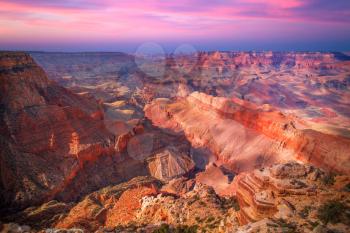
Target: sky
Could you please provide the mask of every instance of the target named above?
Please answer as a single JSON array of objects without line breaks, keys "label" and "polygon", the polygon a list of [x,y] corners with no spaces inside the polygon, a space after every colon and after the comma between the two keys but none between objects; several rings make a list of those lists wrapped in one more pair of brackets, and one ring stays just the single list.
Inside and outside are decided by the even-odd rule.
[{"label": "sky", "polygon": [[315,51],[350,51],[350,0],[201,0],[87,0],[0,0],[0,50],[81,51],[114,51],[133,52],[144,43],[151,42],[159,44],[165,51],[170,52],[184,44],[188,44],[199,50],[292,50]]}]

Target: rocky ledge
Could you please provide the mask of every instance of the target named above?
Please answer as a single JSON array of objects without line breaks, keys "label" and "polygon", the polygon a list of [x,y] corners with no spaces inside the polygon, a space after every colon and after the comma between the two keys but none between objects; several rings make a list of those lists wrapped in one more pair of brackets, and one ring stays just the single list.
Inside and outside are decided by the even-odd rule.
[{"label": "rocky ledge", "polygon": [[[349,211],[349,196],[346,187],[349,183],[349,177],[345,176],[341,176],[335,177],[319,169],[312,166],[292,162],[284,164],[278,164],[268,168],[257,169],[252,172],[239,174],[234,180],[237,198],[240,208],[240,210],[237,216],[241,225],[251,224],[242,228],[248,230],[248,226],[255,229],[262,228],[263,222],[260,224],[252,224],[252,223],[271,219],[275,222],[271,225],[279,226],[284,224],[302,232],[309,232],[316,226],[326,222],[323,216],[330,214],[327,209],[322,209],[329,203],[338,203],[334,206],[340,206],[337,214],[342,215],[344,211]],[[345,232],[349,230],[349,222],[345,216],[339,218],[337,226],[329,226],[336,228],[341,232]],[[265,229],[269,228],[265,226]]]}]

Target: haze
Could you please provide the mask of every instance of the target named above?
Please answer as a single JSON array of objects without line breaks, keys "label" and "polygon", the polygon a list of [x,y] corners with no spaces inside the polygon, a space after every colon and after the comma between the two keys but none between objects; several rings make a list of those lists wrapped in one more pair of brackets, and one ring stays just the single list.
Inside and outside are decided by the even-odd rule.
[{"label": "haze", "polygon": [[208,1],[191,0],[165,1],[156,0],[146,1],[77,0],[71,1],[50,1],[0,0],[0,50],[35,50],[58,51],[115,51],[134,52],[140,44],[151,41],[160,44],[166,51],[171,52],[179,45],[185,43],[190,44],[200,50],[283,50],[346,51],[350,50],[350,2],[346,0],[329,1],[325,0],[293,0],[289,1],[269,0],[240,0],[228,1],[224,0]]}]

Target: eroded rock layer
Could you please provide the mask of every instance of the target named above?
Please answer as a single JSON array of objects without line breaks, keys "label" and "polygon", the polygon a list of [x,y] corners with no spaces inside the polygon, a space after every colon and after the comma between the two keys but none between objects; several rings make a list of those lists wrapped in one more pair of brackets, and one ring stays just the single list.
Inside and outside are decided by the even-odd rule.
[{"label": "eroded rock layer", "polygon": [[[186,56],[168,55],[163,75],[153,76],[137,65],[131,55],[120,53],[31,53],[56,83],[51,81],[28,54],[17,52],[0,52],[0,59],[0,222],[0,231],[11,232],[81,231],[90,232],[232,232],[349,232],[349,177],[340,174],[349,174],[349,105],[349,57],[341,53],[269,52],[201,52]],[[152,71],[161,68],[155,63],[149,67]]]},{"label": "eroded rock layer", "polygon": [[[16,52],[2,53],[0,55],[0,101],[1,105],[0,128],[1,134],[0,138],[1,202],[1,206],[14,206],[21,207],[39,203],[53,198],[70,184],[84,167],[84,163],[93,162],[104,156],[113,156],[114,136],[106,130],[103,123],[103,112],[98,103],[92,98],[88,98],[74,94],[49,80],[42,69],[38,67],[31,57],[24,53]],[[93,175],[88,180],[94,187],[100,187],[104,184]],[[73,196],[66,198],[73,198],[77,196],[72,193]]]},{"label": "eroded rock layer", "polygon": [[151,177],[136,177],[124,183],[109,186],[87,195],[77,202],[71,203],[51,201],[40,206],[28,208],[16,214],[7,216],[5,223],[14,221],[18,224],[6,223],[4,229],[20,227],[34,231],[51,229],[60,230],[74,229],[89,232],[151,232],[162,229],[186,229],[191,232],[213,232],[217,233],[228,232],[314,232],[313,229],[319,228],[344,233],[349,231],[350,222],[347,216],[350,207],[348,203],[349,199],[347,184],[350,180],[348,176],[335,176],[333,181],[328,174],[321,170],[312,166],[291,162],[239,174],[234,179],[231,187],[237,196],[224,197],[217,194],[213,188],[193,179],[183,177],[175,179],[165,185]]},{"label": "eroded rock layer", "polygon": [[165,181],[169,181],[173,179],[189,173],[190,171],[194,169],[195,165],[189,156],[185,154],[181,154],[176,148],[172,147],[168,147],[148,159],[148,167],[151,175],[157,179]]},{"label": "eroded rock layer", "polygon": [[0,119],[0,162],[1,180],[0,187],[1,207],[21,208],[42,203],[54,199],[69,201],[76,200],[86,194],[104,186],[121,182],[136,176],[149,174],[148,167],[154,167],[153,162],[148,166],[146,159],[150,156],[154,156],[166,146],[169,146],[169,141],[175,141],[171,146],[177,153],[172,152],[169,156],[160,156],[162,167],[157,173],[155,168],[149,170],[158,178],[168,180],[173,177],[178,177],[192,170],[194,165],[187,152],[189,144],[180,136],[163,133],[141,119],[131,119],[126,122],[114,117],[110,112],[115,110],[110,106],[103,106],[90,95],[84,94],[75,94],[47,78],[45,73],[33,60],[28,54],[19,52],[0,52],[0,102],[1,106]]},{"label": "eroded rock layer", "polygon": [[[256,222],[268,218],[272,218],[281,222],[285,221],[294,222],[302,226],[304,222],[316,221],[321,215],[320,207],[323,203],[335,200],[346,203],[349,197],[345,190],[340,188],[349,181],[349,177],[339,177],[328,183],[329,176],[321,170],[312,166],[291,162],[293,163],[278,164],[271,167],[259,169],[246,173],[242,173],[235,177],[236,194],[240,208],[239,214],[237,216],[240,224],[244,224]],[[305,232],[309,227],[305,224]],[[344,225],[343,230],[349,228]],[[273,225],[279,225],[275,222]],[[340,185],[336,183],[343,183]]]},{"label": "eroded rock layer", "polygon": [[202,93],[194,92],[186,98],[178,100],[174,103],[165,99],[157,99],[145,107],[145,114],[156,126],[173,129],[175,131],[183,131],[194,147],[208,147],[216,156],[221,163],[228,163],[235,167],[231,168],[237,172],[251,169],[255,167],[261,167],[278,162],[297,159],[317,165],[326,169],[348,174],[350,170],[350,140],[340,136],[329,135],[309,129],[306,123],[291,115],[286,115],[266,105],[259,107],[254,104],[237,99],[229,99],[221,97],[214,97]]}]

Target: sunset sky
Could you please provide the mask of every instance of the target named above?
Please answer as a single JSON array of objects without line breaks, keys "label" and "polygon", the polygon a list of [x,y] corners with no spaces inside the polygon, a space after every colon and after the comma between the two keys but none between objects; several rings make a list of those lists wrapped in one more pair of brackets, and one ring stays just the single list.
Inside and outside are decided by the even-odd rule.
[{"label": "sunset sky", "polygon": [[57,1],[45,0],[0,0],[0,50],[11,50],[15,49],[24,50],[71,51],[121,51],[132,52],[141,44],[145,42],[154,42],[159,44],[167,51],[171,51],[183,43],[191,44],[196,48],[202,50],[315,50],[350,51],[350,0],[212,0],[208,1],[192,0],[177,0],[173,1],[159,0],[74,0],[70,1],[64,0]]}]

